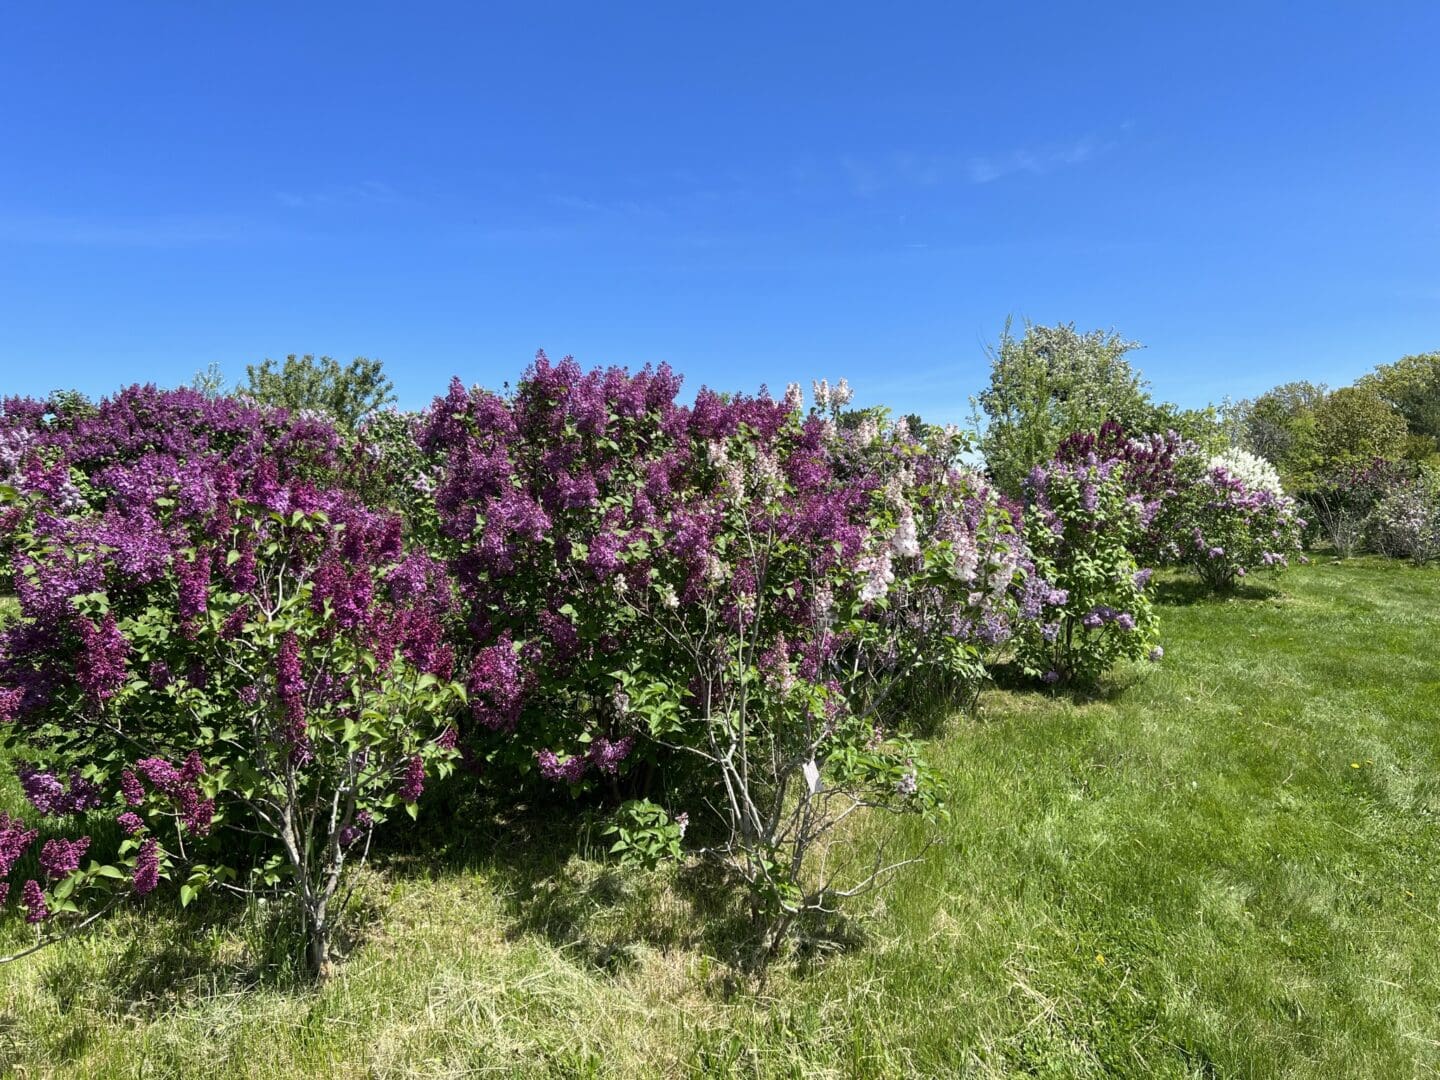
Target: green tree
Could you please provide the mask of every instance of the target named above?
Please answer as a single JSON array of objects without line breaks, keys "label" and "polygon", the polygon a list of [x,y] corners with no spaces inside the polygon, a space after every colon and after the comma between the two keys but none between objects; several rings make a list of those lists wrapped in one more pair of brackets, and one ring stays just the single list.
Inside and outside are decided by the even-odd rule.
[{"label": "green tree", "polygon": [[1435,454],[1440,448],[1440,351],[1406,356],[1391,364],[1377,366],[1375,372],[1361,378],[1355,385],[1371,391],[1394,407],[1405,418],[1410,438],[1404,456],[1422,460]]},{"label": "green tree", "polygon": [[225,378],[221,366],[216,362],[212,362],[203,370],[197,371],[187,388],[197,391],[207,397],[212,398],[223,396],[226,392]]},{"label": "green tree", "polygon": [[1301,380],[1280,385],[1252,399],[1243,400],[1230,407],[1228,419],[1232,439],[1238,446],[1271,462],[1279,471],[1287,489],[1298,490],[1307,488],[1321,466],[1316,429],[1316,409],[1328,394],[1327,386]]},{"label": "green tree", "polygon": [[1314,409],[1315,437],[1318,460],[1325,470],[1363,466],[1377,459],[1398,460],[1404,452],[1408,433],[1405,418],[1394,406],[1369,389],[1356,386],[1341,388],[1326,396]]},{"label": "green tree", "polygon": [[1001,491],[1018,495],[1031,468],[1050,459],[1062,438],[1074,431],[1097,430],[1107,419],[1116,421],[1135,435],[1168,428],[1180,413],[1171,406],[1168,413],[1151,402],[1147,383],[1126,357],[1140,346],[1108,330],[1077,331],[1075,325],[1041,326],[1026,322],[1023,334],[1017,339],[1008,320],[997,345],[989,350],[992,364],[989,386],[976,397],[977,426],[983,427],[979,443],[992,478]]},{"label": "green tree", "polygon": [[357,358],[344,366],[328,356],[316,357],[308,354],[302,357],[290,354],[281,366],[267,358],[261,365],[247,365],[248,385],[244,391],[261,403],[293,410],[311,409],[324,413],[346,429],[353,429],[361,417],[394,401],[393,384],[384,374],[382,363],[379,359]]}]

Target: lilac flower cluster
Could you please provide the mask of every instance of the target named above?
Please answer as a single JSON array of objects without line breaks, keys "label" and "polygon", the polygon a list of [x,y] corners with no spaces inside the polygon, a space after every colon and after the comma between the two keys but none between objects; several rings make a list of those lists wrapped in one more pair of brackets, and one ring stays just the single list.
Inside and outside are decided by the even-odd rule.
[{"label": "lilac flower cluster", "polygon": [[74,841],[58,838],[47,841],[42,849],[39,860],[42,871],[52,880],[58,880],[74,872],[79,869],[81,859],[89,848],[91,838],[87,836]]},{"label": "lilac flower cluster", "polygon": [[78,770],[72,770],[68,778],[68,785],[51,773],[36,769],[22,760],[16,764],[16,774],[25,797],[40,814],[47,816],[60,816],[87,812],[100,806],[104,800],[99,786],[81,776]]},{"label": "lilac flower cluster", "polygon": [[158,885],[160,868],[159,849],[158,842],[151,836],[143,841],[138,852],[132,878],[133,888],[136,894],[142,897],[152,892]]},{"label": "lilac flower cluster", "polygon": [[[0,903],[4,902],[10,891],[9,877],[15,865],[39,835],[37,830],[27,829],[23,821],[0,811]],[[41,885],[32,879],[26,881],[22,888],[21,903],[27,910],[27,922],[41,922],[49,915]]]},{"label": "lilac flower cluster", "polygon": [[140,801],[144,800],[144,789],[139,777],[150,783],[157,791],[168,799],[177,818],[189,832],[197,836],[206,836],[210,831],[216,808],[214,799],[204,798],[198,781],[205,772],[205,764],[199,752],[192,749],[181,766],[177,767],[165,759],[155,757],[138,760],[125,780],[127,803],[138,795]]},{"label": "lilac flower cluster", "polygon": [[27,829],[23,820],[11,817],[0,810],[0,880],[8,878],[15,864],[39,835],[38,830]]}]

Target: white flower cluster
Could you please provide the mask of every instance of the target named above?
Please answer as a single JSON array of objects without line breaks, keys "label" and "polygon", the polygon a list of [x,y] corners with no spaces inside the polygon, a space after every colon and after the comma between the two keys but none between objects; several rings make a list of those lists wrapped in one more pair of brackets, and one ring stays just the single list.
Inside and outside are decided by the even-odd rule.
[{"label": "white flower cluster", "polygon": [[754,472],[760,493],[768,497],[777,494],[783,485],[783,477],[777,457],[762,448],[757,454]]},{"label": "white flower cluster", "polygon": [[32,434],[25,429],[18,428],[7,431],[0,431],[0,483],[6,483],[12,486],[20,487],[21,466],[35,440]]},{"label": "white flower cluster", "polygon": [[860,598],[864,603],[880,599],[888,593],[889,587],[895,580],[894,576],[891,549],[887,546],[880,553],[862,559],[859,568],[866,573],[866,580],[860,591]]},{"label": "white flower cluster", "polygon": [[921,556],[921,547],[918,540],[916,523],[911,508],[907,506],[901,510],[895,534],[892,540],[892,547],[896,555],[905,558],[915,558]]},{"label": "white flower cluster", "polygon": [[846,406],[853,399],[853,392],[846,378],[841,378],[833,388],[829,385],[828,380],[824,379],[812,382],[816,408],[823,412],[833,408],[837,410]]},{"label": "white flower cluster", "polygon": [[707,454],[710,464],[719,470],[726,486],[735,500],[739,501],[745,499],[745,481],[743,468],[740,463],[729,456],[728,447],[724,441],[715,440],[707,443]]},{"label": "white flower cluster", "polygon": [[1268,491],[1277,496],[1284,496],[1285,494],[1278,472],[1268,460],[1239,448],[1232,448],[1211,458],[1209,462],[1209,468],[1223,468],[1232,476],[1240,480],[1251,491]]}]

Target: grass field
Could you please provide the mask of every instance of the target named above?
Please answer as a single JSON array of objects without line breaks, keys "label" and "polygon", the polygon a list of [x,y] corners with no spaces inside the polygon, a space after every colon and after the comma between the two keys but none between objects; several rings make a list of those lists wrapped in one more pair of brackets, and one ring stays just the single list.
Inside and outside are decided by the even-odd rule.
[{"label": "grass field", "polygon": [[[471,851],[395,851],[369,878],[365,930],[339,976],[319,994],[298,987],[275,957],[263,910],[224,917],[128,912],[89,935],[0,970],[0,1066],[25,1076],[672,1076],[1413,1077],[1440,1073],[1440,736],[1440,668],[1436,665],[1440,572],[1362,559],[1293,570],[1280,585],[1226,601],[1199,600],[1177,582],[1162,585],[1163,664],[1124,673],[1116,692],[1092,701],[995,690],[975,717],[953,716],[934,737],[933,755],[954,784],[953,820],[941,842],[862,908],[848,945],[783,964],[763,986],[735,981],[695,912],[714,902],[704,884],[673,870],[648,876],[619,871],[537,815],[502,823],[477,812]],[[0,949],[22,943],[25,929],[12,920],[0,932]],[[14,810],[13,781],[0,802]],[[903,842],[923,845],[918,827]]]}]

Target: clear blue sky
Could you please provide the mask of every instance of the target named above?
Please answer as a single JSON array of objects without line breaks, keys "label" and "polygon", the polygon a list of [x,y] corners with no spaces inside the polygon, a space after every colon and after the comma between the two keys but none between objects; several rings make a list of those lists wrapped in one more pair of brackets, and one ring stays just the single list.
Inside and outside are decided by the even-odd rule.
[{"label": "clear blue sky", "polygon": [[538,347],[596,364],[670,360],[696,389],[848,375],[861,397],[943,420],[963,417],[1005,315],[1117,328],[1149,346],[1138,359],[1160,396],[1193,405],[1300,377],[1345,383],[1377,362],[1440,346],[1440,3],[1320,4],[529,4],[111,3],[12,6],[0,37],[0,392],[104,391],[131,380],[176,384],[214,360],[238,377],[247,362],[297,351],[384,358],[406,405],[424,403],[453,374],[492,385],[515,377]]}]

